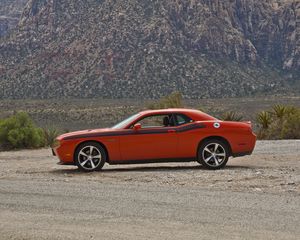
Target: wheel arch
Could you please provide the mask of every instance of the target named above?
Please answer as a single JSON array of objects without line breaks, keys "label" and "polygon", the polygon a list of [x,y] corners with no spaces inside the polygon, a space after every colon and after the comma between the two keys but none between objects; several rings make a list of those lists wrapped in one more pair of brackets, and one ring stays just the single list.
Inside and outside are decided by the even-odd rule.
[{"label": "wheel arch", "polygon": [[199,142],[197,150],[197,154],[198,152],[198,151],[201,145],[206,141],[214,139],[224,142],[228,147],[229,151],[229,156],[232,156],[232,149],[230,144],[228,140],[225,138],[221,136],[209,136],[204,138]]},{"label": "wheel arch", "polygon": [[77,144],[77,145],[74,150],[73,159],[75,162],[75,154],[77,150],[82,144],[90,142],[96,143],[101,145],[101,148],[102,146],[106,154],[107,159],[106,160],[107,163],[109,163],[109,153],[106,146],[101,142],[96,140],[86,140],[84,141],[83,141]]}]

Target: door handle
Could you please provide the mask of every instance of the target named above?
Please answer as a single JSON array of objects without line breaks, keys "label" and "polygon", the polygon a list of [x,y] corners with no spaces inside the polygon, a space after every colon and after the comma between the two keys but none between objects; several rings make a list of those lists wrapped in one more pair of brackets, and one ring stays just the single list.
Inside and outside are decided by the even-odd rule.
[{"label": "door handle", "polygon": [[173,129],[169,129],[168,132],[169,133],[175,133],[177,131]]}]

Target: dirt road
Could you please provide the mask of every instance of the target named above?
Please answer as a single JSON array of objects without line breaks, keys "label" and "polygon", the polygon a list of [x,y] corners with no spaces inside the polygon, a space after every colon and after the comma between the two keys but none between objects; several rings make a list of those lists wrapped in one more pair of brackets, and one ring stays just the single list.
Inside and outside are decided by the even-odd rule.
[{"label": "dirt road", "polygon": [[230,160],[227,168],[217,171],[207,171],[196,163],[184,163],[114,166],[106,165],[102,172],[82,173],[72,167],[55,165],[56,160],[47,149],[27,151],[0,152],[0,239],[173,239],[300,239],[300,141],[262,141],[257,143],[256,150],[252,156]]}]

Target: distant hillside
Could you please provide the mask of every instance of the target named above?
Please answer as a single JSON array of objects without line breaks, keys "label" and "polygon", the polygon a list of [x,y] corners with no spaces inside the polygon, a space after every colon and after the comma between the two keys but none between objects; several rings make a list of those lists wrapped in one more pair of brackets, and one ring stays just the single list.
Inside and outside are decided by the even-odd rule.
[{"label": "distant hillside", "polygon": [[19,19],[21,15],[27,0],[1,0],[0,3],[0,38],[8,34],[11,30],[15,28],[19,21]]},{"label": "distant hillside", "polygon": [[7,36],[0,39],[0,98],[45,98],[64,97],[155,98],[179,89],[185,97],[196,98],[242,96],[260,94],[289,93],[293,87],[299,85],[300,67],[300,28],[298,23],[300,14],[300,1],[260,0],[234,0],[230,1],[218,0],[131,0],[115,1],[111,0],[29,0],[24,10],[17,29]]}]

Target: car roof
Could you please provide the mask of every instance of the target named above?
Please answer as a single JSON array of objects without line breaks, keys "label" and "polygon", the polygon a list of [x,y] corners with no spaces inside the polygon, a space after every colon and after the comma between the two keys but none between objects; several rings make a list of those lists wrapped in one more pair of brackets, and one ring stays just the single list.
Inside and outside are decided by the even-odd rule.
[{"label": "car roof", "polygon": [[149,110],[145,110],[140,112],[141,115],[155,114],[174,113],[182,113],[187,115],[193,119],[196,120],[214,120],[215,118],[199,110],[194,109],[180,108],[168,108],[166,109],[161,109]]},{"label": "car roof", "polygon": [[165,109],[155,109],[145,110],[140,112],[141,114],[148,113],[158,113],[173,112],[171,113],[176,112],[201,112],[199,111],[194,109],[178,108],[169,108]]}]

